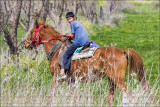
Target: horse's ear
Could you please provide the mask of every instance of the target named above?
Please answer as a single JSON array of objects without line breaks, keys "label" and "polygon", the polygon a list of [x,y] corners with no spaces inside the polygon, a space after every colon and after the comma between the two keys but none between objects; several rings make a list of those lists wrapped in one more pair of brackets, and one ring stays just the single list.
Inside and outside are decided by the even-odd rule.
[{"label": "horse's ear", "polygon": [[45,21],[42,17],[42,20],[40,24],[43,25],[45,24]]},{"label": "horse's ear", "polygon": [[35,24],[37,29],[39,26],[39,25],[36,19]]}]

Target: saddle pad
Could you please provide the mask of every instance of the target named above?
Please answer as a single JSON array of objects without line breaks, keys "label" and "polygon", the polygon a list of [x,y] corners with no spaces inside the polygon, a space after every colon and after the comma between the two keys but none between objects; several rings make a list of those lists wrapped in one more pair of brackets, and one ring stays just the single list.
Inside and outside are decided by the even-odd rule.
[{"label": "saddle pad", "polygon": [[83,58],[88,58],[93,57],[94,53],[98,47],[93,47],[91,48],[86,48],[86,49],[81,51],[81,52],[74,55],[73,55],[71,59],[74,60],[80,59]]}]

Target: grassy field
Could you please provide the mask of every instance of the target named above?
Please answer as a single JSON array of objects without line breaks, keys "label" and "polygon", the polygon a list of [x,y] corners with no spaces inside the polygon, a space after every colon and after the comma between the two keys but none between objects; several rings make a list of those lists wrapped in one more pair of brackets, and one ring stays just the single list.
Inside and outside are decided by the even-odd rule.
[{"label": "grassy field", "polygon": [[[159,59],[159,44],[160,24],[159,12],[150,8],[150,4],[143,4],[135,3],[135,9],[131,10],[126,9],[121,11],[125,16],[124,20],[118,21],[115,19],[117,26],[113,28],[105,25],[94,24],[88,23],[89,27],[92,31],[92,35],[90,32],[89,38],[94,41],[101,46],[108,46],[113,45],[119,48],[132,48],[136,50],[142,57],[145,66],[147,79],[151,87],[152,93],[158,98],[160,95],[160,90],[159,86],[160,82]],[[48,61],[42,61],[45,59],[45,55],[44,51],[39,48],[40,52],[36,60],[31,60],[35,55],[33,51],[29,52],[30,51],[24,50],[20,55],[20,62],[18,67],[13,64],[6,64],[2,62],[1,71],[1,102],[2,106],[36,106],[40,105],[42,106],[46,105],[51,88],[52,78],[49,71]],[[77,106],[105,106],[107,102],[108,88],[108,81],[106,77],[104,79],[92,84],[84,84],[76,83],[77,96],[78,100],[76,103]],[[140,85],[135,76],[130,76],[127,72],[126,81],[127,85],[132,91],[134,97],[134,101],[141,106],[151,106]],[[53,98],[52,105],[59,106],[69,105],[74,106],[74,98],[71,94],[70,90],[66,83],[62,83],[58,90]],[[117,105],[122,106],[123,99],[123,95],[117,88],[116,93],[116,97],[113,105]],[[25,32],[19,28],[18,30],[19,42],[20,42],[23,35],[25,35]],[[1,44],[1,50],[5,51],[5,47],[2,48],[4,43],[1,37],[0,39]],[[156,99],[154,106],[160,105],[160,101]]]},{"label": "grassy field", "polygon": [[94,25],[93,27],[94,31],[93,35],[90,35],[90,40],[93,40],[101,46],[108,46],[113,45],[119,48],[132,48],[136,50],[142,57],[143,61],[144,59],[145,68],[147,71],[147,77],[150,73],[152,67],[152,74],[153,74],[151,78],[151,85],[153,84],[156,78],[159,74],[159,54],[160,56],[159,49],[159,41],[160,27],[159,23],[160,23],[159,15],[158,11],[151,10],[149,7],[149,4],[144,4],[141,6],[136,6],[141,10],[130,10],[124,9],[123,11],[125,14],[125,20],[123,20],[119,23],[117,27],[111,28],[107,26]]}]

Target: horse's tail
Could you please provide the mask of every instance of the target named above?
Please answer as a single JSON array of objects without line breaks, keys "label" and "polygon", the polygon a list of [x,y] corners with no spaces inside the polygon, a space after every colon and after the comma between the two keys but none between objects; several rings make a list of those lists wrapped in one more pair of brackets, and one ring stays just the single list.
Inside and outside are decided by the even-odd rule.
[{"label": "horse's tail", "polygon": [[145,71],[143,61],[141,57],[134,49],[128,48],[129,49],[124,49],[124,54],[125,54],[129,55],[127,56],[128,62],[130,66],[130,73],[134,71],[138,77],[139,80],[142,86],[142,87],[149,96],[153,98],[153,97],[150,93],[149,85],[148,84],[146,80],[145,73]]},{"label": "horse's tail", "polygon": [[141,82],[144,78],[145,80],[145,74],[143,61],[141,57],[134,49],[129,48],[124,50],[125,52],[125,53],[129,54],[128,55],[128,59],[130,67],[130,73],[134,71],[138,77],[138,78]]}]

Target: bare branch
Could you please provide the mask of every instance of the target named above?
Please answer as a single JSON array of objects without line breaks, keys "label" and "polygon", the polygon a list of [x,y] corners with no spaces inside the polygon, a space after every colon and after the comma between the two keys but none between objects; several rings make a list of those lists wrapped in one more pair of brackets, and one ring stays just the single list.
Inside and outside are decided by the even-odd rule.
[{"label": "bare branch", "polygon": [[22,21],[21,19],[19,22],[19,23],[23,28],[27,33],[27,28],[23,22]]}]

